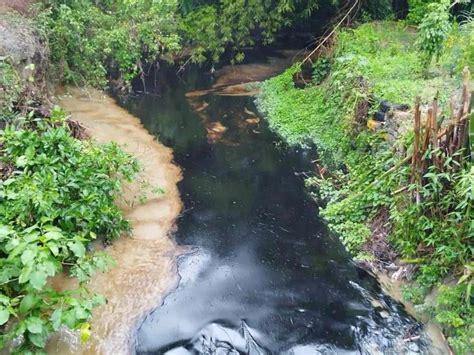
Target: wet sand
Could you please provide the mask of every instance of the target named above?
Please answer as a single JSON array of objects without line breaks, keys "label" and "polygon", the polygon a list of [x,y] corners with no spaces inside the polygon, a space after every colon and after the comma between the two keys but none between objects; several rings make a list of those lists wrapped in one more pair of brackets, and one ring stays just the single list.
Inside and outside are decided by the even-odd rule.
[{"label": "wet sand", "polygon": [[[173,162],[172,151],[158,142],[144,129],[139,120],[117,105],[114,100],[99,91],[89,89],[87,93],[71,89],[72,96],[64,96],[59,104],[72,115],[72,119],[80,121],[87,129],[92,138],[100,142],[116,142],[141,161],[143,170],[135,181],[124,186],[123,201],[118,202],[131,224],[132,236],[123,236],[105,249],[114,259],[116,264],[104,273],[96,273],[88,285],[89,289],[106,297],[108,303],[95,309],[91,321],[91,337],[86,344],[80,344],[76,333],[65,330],[53,336],[47,347],[48,354],[128,354],[133,352],[134,335],[143,317],[159,305],[165,295],[178,284],[176,256],[182,252],[170,236],[182,206],[176,183],[181,180],[181,171]],[[165,192],[161,194],[153,193],[150,188],[143,190],[143,183],[162,188]],[[71,279],[62,277],[54,283],[66,288],[71,286]],[[147,199],[145,203],[140,203],[138,196],[144,192]]]}]

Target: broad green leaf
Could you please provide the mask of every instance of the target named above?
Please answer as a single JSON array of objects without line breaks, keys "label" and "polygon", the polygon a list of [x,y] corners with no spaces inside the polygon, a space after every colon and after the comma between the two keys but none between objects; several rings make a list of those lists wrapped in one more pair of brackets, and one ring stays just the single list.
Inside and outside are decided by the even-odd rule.
[{"label": "broad green leaf", "polygon": [[40,290],[43,288],[46,283],[47,279],[47,275],[44,271],[40,271],[38,270],[31,273],[29,280],[30,283],[35,289]]},{"label": "broad green leaf", "polygon": [[13,260],[21,253],[22,253],[27,245],[28,244],[24,242],[20,242],[9,254],[8,256],[8,260]]},{"label": "broad green leaf", "polygon": [[32,261],[33,261],[37,254],[37,249],[35,245],[35,248],[30,248],[24,251],[21,256],[21,261],[24,265],[28,264]]},{"label": "broad green leaf", "polygon": [[14,181],[15,183],[15,178],[10,178],[0,183],[3,184],[1,185],[7,186],[11,185]]},{"label": "broad green leaf", "polygon": [[2,225],[0,225],[0,241],[1,241],[7,236],[11,234],[12,234],[13,230],[10,226]]},{"label": "broad green leaf", "polygon": [[86,250],[83,244],[79,242],[70,242],[67,244],[70,249],[75,255],[76,257],[80,258],[84,256],[86,251]]},{"label": "broad green leaf", "polygon": [[56,273],[57,269],[56,264],[52,261],[46,261],[41,264],[41,267],[44,272],[45,271],[48,276],[54,276]]},{"label": "broad green leaf", "polygon": [[85,319],[89,318],[89,313],[82,307],[76,307],[75,310],[75,315],[77,319]]},{"label": "broad green leaf", "polygon": [[51,321],[53,326],[53,328],[56,332],[58,330],[62,323],[62,310],[61,308],[57,308],[52,314],[50,318]]},{"label": "broad green leaf", "polygon": [[27,329],[30,333],[37,334],[41,333],[43,330],[43,321],[38,317],[30,317],[25,320]]},{"label": "broad green leaf", "polygon": [[24,314],[28,312],[38,301],[38,297],[32,294],[28,294],[21,300],[19,308],[20,312]]},{"label": "broad green leaf", "polygon": [[20,284],[28,282],[30,279],[31,274],[32,270],[32,266],[30,265],[26,265],[22,270],[19,277],[19,282]]},{"label": "broad green leaf", "polygon": [[63,312],[62,318],[65,324],[71,329],[72,329],[76,326],[77,318],[76,318],[74,309],[70,309],[72,310],[64,311]]},{"label": "broad green leaf", "polygon": [[4,324],[9,320],[10,314],[8,310],[2,307],[0,307],[0,326]]},{"label": "broad green leaf", "polygon": [[0,304],[6,305],[10,304],[10,298],[2,294],[0,294]]},{"label": "broad green leaf", "polygon": [[26,165],[28,161],[26,157],[27,156],[21,156],[16,159],[15,164],[18,167],[22,167],[26,166]]},{"label": "broad green leaf", "polygon": [[53,255],[56,256],[59,254],[59,249],[57,244],[53,242],[49,242],[48,244],[47,242],[47,245]]},{"label": "broad green leaf", "polygon": [[64,235],[59,231],[51,230],[53,231],[49,231],[44,234],[47,240],[61,240],[59,239],[64,238]]},{"label": "broad green leaf", "polygon": [[32,231],[25,235],[24,240],[29,243],[36,241],[37,241],[40,234],[38,231]]},{"label": "broad green leaf", "polygon": [[33,146],[28,146],[25,151],[25,155],[28,160],[32,160],[34,156],[35,152],[35,147]]},{"label": "broad green leaf", "polygon": [[31,334],[28,334],[28,338],[31,342],[32,343],[39,348],[44,348],[46,344],[47,337],[48,336],[42,333],[40,334],[29,333]]}]

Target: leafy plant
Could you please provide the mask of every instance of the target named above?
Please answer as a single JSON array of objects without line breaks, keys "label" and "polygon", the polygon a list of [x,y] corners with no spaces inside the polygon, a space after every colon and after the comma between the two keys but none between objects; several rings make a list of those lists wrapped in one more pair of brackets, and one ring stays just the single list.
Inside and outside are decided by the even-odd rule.
[{"label": "leafy plant", "polygon": [[450,4],[449,0],[443,0],[439,2],[433,2],[427,5],[427,12],[418,27],[417,47],[423,52],[423,60],[425,67],[429,64],[433,58],[438,59],[442,53],[444,43],[447,39],[450,27],[450,18],[448,10]]},{"label": "leafy plant", "polygon": [[[118,198],[122,180],[130,180],[138,170],[138,163],[114,144],[99,145],[91,141],[78,141],[70,135],[60,112],[57,108],[51,119],[35,119],[25,126],[32,125],[35,129],[17,129],[10,125],[0,132],[1,164],[11,167],[0,182],[0,325],[2,332],[0,339],[0,348],[14,345],[16,353],[43,348],[49,333],[63,325],[73,329],[80,328],[87,338],[88,325],[87,321],[94,306],[104,302],[102,297],[89,294],[82,285],[95,270],[105,270],[111,259],[102,252],[87,253],[91,242],[101,236],[106,241],[116,237],[130,228],[113,201]],[[48,279],[62,271],[78,279],[81,285],[78,289],[60,292],[49,287]]]},{"label": "leafy plant", "polygon": [[448,334],[450,343],[457,352],[461,354],[468,354],[472,349],[474,345],[474,313],[472,310],[471,299],[466,300],[465,296],[467,286],[473,284],[466,284],[462,283],[454,286],[442,285],[439,288],[438,296],[433,310],[436,320],[442,324]]},{"label": "leafy plant", "polygon": [[257,39],[264,43],[272,42],[279,30],[290,25],[295,20],[309,16],[317,7],[319,1],[311,0],[236,1],[232,0],[210,1],[191,1],[179,2],[175,0],[156,1],[138,0],[101,1],[87,0],[45,0],[40,7],[42,11],[37,23],[48,35],[51,52],[51,58],[56,65],[59,76],[66,82],[104,86],[108,77],[122,79],[126,85],[138,75],[143,76],[147,74],[146,67],[158,60],[173,61],[183,55],[190,55],[193,61],[202,62],[208,59],[216,63],[227,49],[234,53],[234,60],[244,59],[239,54],[241,48],[254,43]]},{"label": "leafy plant", "polygon": [[321,57],[316,60],[316,61],[312,66],[312,79],[315,84],[319,84],[329,75],[331,66],[329,58],[325,57]]},{"label": "leafy plant", "polygon": [[410,23],[417,24],[421,23],[421,22],[428,11],[428,5],[436,1],[432,0],[408,0],[408,14],[407,19]]},{"label": "leafy plant", "polygon": [[19,95],[21,94],[22,88],[21,80],[17,72],[14,67],[7,58],[0,58],[0,116],[4,118],[4,120],[10,119],[14,116],[14,112],[15,104],[19,99]]}]

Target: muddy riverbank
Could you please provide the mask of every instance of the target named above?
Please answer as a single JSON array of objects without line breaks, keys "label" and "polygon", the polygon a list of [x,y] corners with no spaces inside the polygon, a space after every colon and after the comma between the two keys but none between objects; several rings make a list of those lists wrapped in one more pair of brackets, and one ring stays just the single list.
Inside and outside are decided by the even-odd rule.
[{"label": "muddy riverbank", "polygon": [[[181,251],[170,236],[182,205],[176,184],[181,180],[181,171],[173,162],[172,150],[161,144],[143,128],[138,119],[116,105],[115,101],[99,91],[93,90],[84,91],[72,90],[71,95],[64,96],[60,102],[61,106],[72,115],[72,119],[80,121],[92,137],[99,142],[116,142],[141,162],[143,170],[134,182],[124,185],[123,201],[118,201],[132,227],[132,235],[122,237],[106,248],[106,252],[112,256],[116,264],[105,273],[96,273],[88,286],[90,290],[106,297],[108,303],[94,310],[91,322],[91,339],[85,344],[80,344],[75,333],[64,331],[54,336],[50,342],[47,350],[49,354],[127,354],[132,351],[133,339],[138,324],[145,314],[157,306],[165,294],[177,285],[176,257]],[[155,187],[163,189],[163,194],[152,191]]]}]

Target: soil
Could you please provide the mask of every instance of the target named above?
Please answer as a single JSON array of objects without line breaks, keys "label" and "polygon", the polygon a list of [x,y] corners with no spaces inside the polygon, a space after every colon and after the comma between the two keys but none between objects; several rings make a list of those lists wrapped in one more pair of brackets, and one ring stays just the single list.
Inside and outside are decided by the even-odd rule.
[{"label": "soil", "polygon": [[[18,76],[13,79],[0,78],[0,99],[0,107],[4,104],[3,100],[10,100],[9,95],[14,95],[13,100],[17,112],[24,114],[33,110],[39,116],[48,116],[52,104],[49,98],[49,93],[47,73],[49,64],[49,52],[46,40],[39,35],[30,19],[12,10],[8,5],[26,5],[26,2],[16,2],[8,0],[0,5],[0,57],[18,73]],[[5,92],[9,93],[11,91],[13,92],[5,97]],[[10,90],[14,86],[17,90]]]},{"label": "soil", "polygon": [[31,0],[2,0],[2,4],[0,4],[0,8],[5,7],[13,9],[21,13],[26,14],[29,12],[30,5],[34,2]]}]

